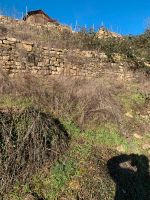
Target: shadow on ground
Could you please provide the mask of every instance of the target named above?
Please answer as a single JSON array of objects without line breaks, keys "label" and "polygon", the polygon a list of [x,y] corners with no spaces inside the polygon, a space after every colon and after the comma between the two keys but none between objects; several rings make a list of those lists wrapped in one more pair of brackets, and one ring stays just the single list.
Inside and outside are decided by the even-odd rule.
[{"label": "shadow on ground", "polygon": [[111,177],[115,183],[116,185],[116,189],[115,200],[146,200],[150,199],[150,182],[149,165],[149,161],[147,157],[143,155],[138,155],[134,154],[128,155],[124,154],[122,155],[116,156],[110,159],[107,163],[108,170]]}]

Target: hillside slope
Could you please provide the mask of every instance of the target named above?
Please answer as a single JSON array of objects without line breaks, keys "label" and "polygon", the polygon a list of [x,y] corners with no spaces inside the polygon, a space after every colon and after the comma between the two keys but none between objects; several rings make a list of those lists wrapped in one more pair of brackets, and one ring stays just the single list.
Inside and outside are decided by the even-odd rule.
[{"label": "hillside slope", "polygon": [[[9,174],[7,167],[1,169],[3,187],[3,199],[8,200],[22,200],[43,199],[47,200],[62,199],[86,199],[90,200],[107,199],[113,200],[115,195],[121,195],[120,200],[129,195],[135,200],[140,192],[140,198],[149,198],[149,168],[148,159],[150,156],[150,148],[149,127],[150,121],[149,112],[150,108],[149,93],[149,79],[141,76],[140,79],[122,80],[119,81],[112,78],[107,74],[99,79],[79,79],[61,77],[57,77],[46,80],[32,76],[22,76],[11,78],[1,72],[0,84],[1,86],[0,91],[1,125],[2,135],[5,139],[1,144],[1,151],[4,160],[1,160],[5,167],[9,160],[9,166],[13,166],[15,170],[15,178],[10,167]],[[40,150],[45,149],[42,137],[46,135],[52,139],[50,148],[50,152],[55,155],[53,160],[48,156],[44,162],[43,156],[46,152]],[[7,191],[4,188],[10,183],[5,180],[13,175],[14,183],[10,185],[12,189]],[[25,157],[15,156],[24,152],[31,153],[29,161],[23,161]],[[41,108],[45,113],[53,113],[51,118],[48,114],[41,113],[29,107]],[[65,141],[68,143],[66,151],[62,151],[61,148]],[[54,120],[56,117],[60,119],[63,127],[59,125],[59,121]],[[36,156],[35,162],[32,161],[34,151]],[[26,144],[30,144],[31,152]],[[18,177],[18,169],[21,174]],[[34,173],[33,173],[34,162],[35,164]],[[132,176],[128,182],[131,173]],[[5,156],[7,152],[7,160]],[[20,161],[22,166],[20,169]]]},{"label": "hillside slope", "polygon": [[83,30],[75,34],[66,29],[60,30],[56,27],[52,27],[32,25],[25,26],[23,22],[3,17],[0,22],[0,122],[0,200],[108,200],[150,200],[150,84],[148,60],[146,56],[149,48],[145,41],[146,52],[143,57],[141,42],[141,37],[144,41],[145,35],[138,38],[132,37],[98,39],[95,33]]}]

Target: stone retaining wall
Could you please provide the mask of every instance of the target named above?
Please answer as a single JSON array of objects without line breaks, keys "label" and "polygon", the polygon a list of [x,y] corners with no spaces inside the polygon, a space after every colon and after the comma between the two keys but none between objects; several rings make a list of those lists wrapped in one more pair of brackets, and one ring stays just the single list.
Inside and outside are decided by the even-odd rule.
[{"label": "stone retaining wall", "polygon": [[97,77],[101,76],[107,70],[108,74],[113,67],[113,73],[120,76],[123,74],[124,66],[128,63],[117,61],[117,58],[115,63],[109,63],[107,57],[104,53],[100,53],[93,51],[68,50],[64,49],[56,49],[52,48],[50,49],[46,47],[39,47],[35,44],[23,41],[19,41],[14,38],[0,38],[0,69],[5,71],[12,76],[18,73],[28,73],[38,75],[46,76],[55,75],[59,75],[61,74],[71,76]]}]

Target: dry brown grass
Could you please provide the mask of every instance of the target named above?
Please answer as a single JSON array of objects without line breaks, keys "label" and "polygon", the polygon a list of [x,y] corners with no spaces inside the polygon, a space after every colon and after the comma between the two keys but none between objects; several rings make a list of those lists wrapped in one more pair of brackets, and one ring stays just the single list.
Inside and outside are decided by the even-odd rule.
[{"label": "dry brown grass", "polygon": [[[128,125],[128,123],[131,124],[129,120],[126,121],[125,113],[133,110],[134,113],[138,112],[142,113],[142,110],[145,110],[145,115],[147,115],[147,111],[149,108],[149,96],[150,92],[148,76],[147,78],[141,74],[136,74],[137,78],[129,82],[128,80],[117,80],[111,75],[105,74],[100,78],[94,78],[88,79],[72,77],[56,76],[46,80],[29,75],[18,75],[12,79],[3,73],[1,73],[0,78],[0,93],[1,97],[0,102],[1,107],[8,107],[12,106],[16,107],[29,106],[33,105],[37,108],[42,108],[47,111],[53,113],[57,117],[75,122],[79,127],[83,129],[90,128],[94,129],[105,123],[113,123],[120,129],[124,132],[128,132],[132,131]],[[134,118],[130,121],[134,124],[135,119]]]},{"label": "dry brown grass", "polygon": [[69,78],[61,76],[47,80],[43,80],[29,75],[22,76],[20,75],[16,78],[12,80],[5,75],[0,77],[1,86],[0,89],[1,96],[9,95],[15,102],[15,99],[30,99],[33,105],[36,105],[37,107],[41,107],[50,111],[56,115],[65,119],[66,118],[76,122],[80,127],[84,128],[87,126],[95,127],[99,125],[104,122],[111,122],[120,125],[122,120],[121,107],[115,96],[120,90],[120,85],[116,81],[113,86],[110,81],[106,78],[102,79],[89,79],[73,78]]}]

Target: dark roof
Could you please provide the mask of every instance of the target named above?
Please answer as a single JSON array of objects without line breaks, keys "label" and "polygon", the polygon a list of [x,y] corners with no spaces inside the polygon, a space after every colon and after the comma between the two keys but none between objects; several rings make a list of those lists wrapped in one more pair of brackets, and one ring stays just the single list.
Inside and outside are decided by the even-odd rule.
[{"label": "dark roof", "polygon": [[23,20],[26,20],[29,16],[38,14],[42,14],[46,16],[47,17],[49,22],[59,23],[56,21],[58,20],[53,19],[46,14],[43,10],[37,10],[33,11],[29,11],[26,16],[23,17]]}]

